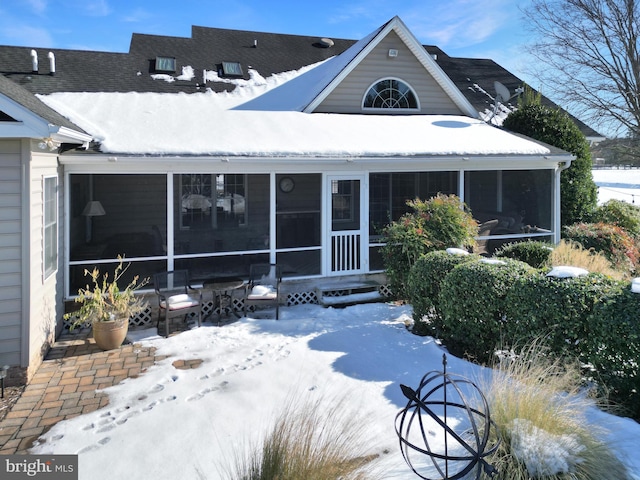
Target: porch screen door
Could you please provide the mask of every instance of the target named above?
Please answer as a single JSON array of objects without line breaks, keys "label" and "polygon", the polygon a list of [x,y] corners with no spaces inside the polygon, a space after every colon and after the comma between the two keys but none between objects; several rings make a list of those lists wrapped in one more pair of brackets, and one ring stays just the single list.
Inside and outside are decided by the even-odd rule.
[{"label": "porch screen door", "polygon": [[362,221],[363,217],[362,208],[364,204],[363,198],[363,177],[357,176],[341,177],[329,176],[328,183],[331,215],[329,232],[330,236],[329,241],[330,245],[329,258],[329,273],[333,275],[361,273],[365,270],[364,260],[363,256],[366,250],[364,247],[365,229]]}]

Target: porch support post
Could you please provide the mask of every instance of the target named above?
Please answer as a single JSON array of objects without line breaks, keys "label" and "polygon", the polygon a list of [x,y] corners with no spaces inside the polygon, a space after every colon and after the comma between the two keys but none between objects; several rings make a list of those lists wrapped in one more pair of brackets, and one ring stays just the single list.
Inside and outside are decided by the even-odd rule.
[{"label": "porch support post", "polygon": [[465,170],[463,169],[459,171],[458,186],[458,196],[462,203],[465,203],[465,192],[464,188],[465,182]]},{"label": "porch support post", "polygon": [[559,244],[561,237],[561,172],[570,166],[570,161],[565,164],[560,163],[555,170],[555,181],[553,205],[553,218],[554,244]]},{"label": "porch support post", "polygon": [[166,179],[167,189],[166,200],[167,222],[166,220],[167,230],[167,271],[174,271],[174,231],[175,233],[174,224],[174,203],[173,199],[174,193],[174,176],[172,172],[168,172]]},{"label": "porch support post", "polygon": [[269,227],[269,251],[270,264],[276,264],[276,217],[276,172],[270,172],[270,199],[269,206],[270,204],[269,213],[270,218]]}]

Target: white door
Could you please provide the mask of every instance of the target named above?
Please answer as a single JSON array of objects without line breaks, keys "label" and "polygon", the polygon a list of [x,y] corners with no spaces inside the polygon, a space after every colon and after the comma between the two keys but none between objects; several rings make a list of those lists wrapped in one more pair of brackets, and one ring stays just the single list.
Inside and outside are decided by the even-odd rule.
[{"label": "white door", "polygon": [[342,176],[328,176],[327,182],[330,217],[327,231],[329,232],[328,269],[329,275],[337,275],[361,273],[366,272],[367,254],[367,230],[364,176]]}]

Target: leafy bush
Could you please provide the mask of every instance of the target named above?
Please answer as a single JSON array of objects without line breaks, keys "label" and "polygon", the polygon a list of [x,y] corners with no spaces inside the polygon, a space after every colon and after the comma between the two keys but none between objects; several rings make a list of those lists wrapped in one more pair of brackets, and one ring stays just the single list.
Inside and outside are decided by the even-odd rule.
[{"label": "leafy bush", "polygon": [[603,223],[615,225],[622,228],[631,236],[635,238],[640,238],[640,207],[620,200],[612,199],[602,205],[598,206],[594,212],[592,218],[591,223]]},{"label": "leafy bush", "polygon": [[604,391],[613,403],[623,406],[627,414],[640,421],[640,328],[640,294],[632,293],[627,283],[623,283],[617,291],[611,293],[595,305],[593,310],[585,322],[589,325],[589,335],[583,338],[580,344],[581,357],[584,363],[591,365],[594,370],[594,380],[604,387]]},{"label": "leafy bush", "polygon": [[406,202],[413,211],[406,214],[386,227],[383,233],[386,244],[382,249],[382,255],[388,280],[394,295],[398,298],[407,299],[406,284],[410,269],[420,256],[431,251],[440,250],[449,247],[470,247],[474,245],[477,232],[477,224],[468,211],[464,207],[457,196],[440,194],[426,201],[418,199]]},{"label": "leafy bush", "polygon": [[442,281],[449,272],[456,266],[462,263],[479,259],[481,257],[474,255],[453,255],[442,250],[430,252],[420,257],[412,267],[407,280],[407,289],[408,299],[413,308],[413,317],[414,321],[413,332],[419,335],[430,335],[436,338],[441,338],[442,318],[438,298]]},{"label": "leafy bush", "polygon": [[554,248],[549,243],[540,241],[530,241],[510,243],[506,245],[494,252],[494,256],[498,258],[510,258],[524,262],[535,268],[541,268],[546,265]]},{"label": "leafy bush", "polygon": [[600,252],[585,249],[581,244],[574,241],[564,239],[560,241],[558,245],[552,250],[549,260],[549,266],[559,266],[563,265],[583,268],[592,273],[600,273],[615,279],[620,280],[624,279],[626,273],[615,270],[611,262]]},{"label": "leafy bush", "polygon": [[525,263],[509,258],[492,263],[484,261],[462,263],[453,269],[442,281],[440,294],[438,298],[443,317],[442,338],[443,342],[454,356],[470,356],[483,364],[491,359],[496,348],[501,342],[504,327],[505,299],[511,287],[519,277],[527,275],[536,275],[538,271]]},{"label": "leafy bush", "polygon": [[561,173],[561,220],[563,225],[568,225],[586,220],[596,207],[597,203],[597,189],[591,173],[592,161],[588,142],[580,130],[567,114],[560,110],[534,103],[519,106],[517,110],[509,114],[503,123],[503,127],[514,132],[520,133],[570,152],[576,156],[569,168]]},{"label": "leafy bush", "polygon": [[516,278],[512,289],[508,292],[504,302],[507,322],[504,329],[505,348],[526,342],[532,335],[546,338],[548,346],[554,354],[571,358],[579,358],[581,352],[579,344],[594,333],[587,319],[598,302],[619,288],[620,283],[601,274],[591,274],[576,278],[557,278],[547,277],[541,274]]},{"label": "leafy bush", "polygon": [[593,249],[597,252],[601,252],[613,265],[616,270],[629,274],[633,274],[637,269],[640,259],[640,254],[638,247],[628,233],[620,227],[602,223],[580,223],[564,227],[563,232],[563,238],[575,241],[581,244],[585,249]]}]

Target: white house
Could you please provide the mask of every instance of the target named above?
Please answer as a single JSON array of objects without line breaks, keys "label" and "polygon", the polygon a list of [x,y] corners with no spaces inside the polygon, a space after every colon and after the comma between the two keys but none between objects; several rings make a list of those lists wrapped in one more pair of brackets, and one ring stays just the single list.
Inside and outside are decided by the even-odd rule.
[{"label": "white house", "polygon": [[[490,125],[480,118],[485,111],[470,100],[479,90],[464,91],[441,66],[437,57],[422,46],[397,16],[358,42],[194,27],[192,39],[134,35],[129,54],[70,51],[51,51],[49,68],[32,70],[30,48],[0,46],[0,178],[0,362],[27,376],[39,362],[62,323],[64,304],[85,282],[83,269],[96,265],[110,269],[120,253],[132,262],[131,272],[146,276],[165,270],[188,269],[195,284],[215,276],[245,276],[251,263],[269,262],[283,265],[290,302],[314,301],[311,284],[348,279],[382,278],[383,265],[379,254],[382,226],[406,212],[406,199],[430,197],[440,192],[460,196],[481,224],[494,220],[481,239],[500,242],[526,238],[559,240],[559,182],[561,171],[571,165],[572,155]],[[466,63],[439,58],[452,69]]]}]

